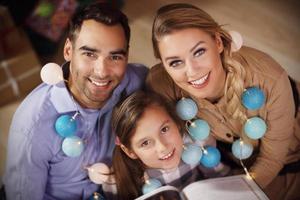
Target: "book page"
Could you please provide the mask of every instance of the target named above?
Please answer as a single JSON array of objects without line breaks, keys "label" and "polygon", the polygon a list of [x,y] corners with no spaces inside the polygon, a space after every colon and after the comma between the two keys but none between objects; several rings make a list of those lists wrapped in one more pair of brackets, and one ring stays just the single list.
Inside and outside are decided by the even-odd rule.
[{"label": "book page", "polygon": [[242,200],[240,199],[247,200],[267,200],[269,199],[265,194],[253,180],[248,178],[244,175],[239,175],[235,176],[231,176],[219,178],[208,179],[196,182],[189,185],[182,190],[187,199],[192,200],[202,200],[200,199],[207,200],[205,199],[214,200]]},{"label": "book page", "polygon": [[135,199],[136,200],[182,200],[184,199],[181,194],[179,190],[176,188],[172,186],[167,185],[165,186],[159,187],[159,188],[152,191]]}]

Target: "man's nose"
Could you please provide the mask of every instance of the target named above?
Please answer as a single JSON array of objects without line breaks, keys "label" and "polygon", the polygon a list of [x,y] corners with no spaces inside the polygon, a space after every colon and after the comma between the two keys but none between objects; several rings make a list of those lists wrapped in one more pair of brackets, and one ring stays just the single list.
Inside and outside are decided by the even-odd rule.
[{"label": "man's nose", "polygon": [[100,77],[104,77],[107,76],[108,72],[108,64],[105,58],[98,58],[96,62],[94,64],[94,73]]}]

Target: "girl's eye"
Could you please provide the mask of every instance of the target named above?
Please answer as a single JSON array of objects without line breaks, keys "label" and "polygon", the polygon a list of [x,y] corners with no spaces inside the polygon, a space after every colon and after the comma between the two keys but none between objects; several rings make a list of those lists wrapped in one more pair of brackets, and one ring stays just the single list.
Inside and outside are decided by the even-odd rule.
[{"label": "girl's eye", "polygon": [[169,129],[169,126],[166,126],[162,128],[161,131],[162,133],[166,133]]},{"label": "girl's eye", "polygon": [[146,140],[141,143],[141,147],[147,147],[150,143],[150,141],[148,140]]},{"label": "girl's eye", "polygon": [[195,57],[198,57],[205,53],[206,50],[203,48],[201,48],[197,50],[196,51],[194,54]]},{"label": "girl's eye", "polygon": [[176,67],[182,64],[183,62],[179,60],[173,60],[175,61],[171,61],[169,64],[170,67]]}]

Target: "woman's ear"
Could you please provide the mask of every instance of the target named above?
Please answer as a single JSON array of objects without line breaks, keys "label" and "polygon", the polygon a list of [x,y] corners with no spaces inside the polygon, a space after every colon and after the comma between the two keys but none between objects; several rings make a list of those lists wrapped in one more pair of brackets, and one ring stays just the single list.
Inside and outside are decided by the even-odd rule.
[{"label": "woman's ear", "polygon": [[222,53],[224,49],[223,42],[219,33],[216,33],[215,36],[216,45],[219,53]]},{"label": "woman's ear", "polygon": [[72,57],[72,43],[69,38],[67,38],[64,46],[64,53],[63,51],[64,55],[64,59],[67,61],[70,61]]},{"label": "woman's ear", "polygon": [[127,148],[122,144],[120,146],[122,150],[126,155],[132,159],[138,159],[137,155],[132,151]]}]

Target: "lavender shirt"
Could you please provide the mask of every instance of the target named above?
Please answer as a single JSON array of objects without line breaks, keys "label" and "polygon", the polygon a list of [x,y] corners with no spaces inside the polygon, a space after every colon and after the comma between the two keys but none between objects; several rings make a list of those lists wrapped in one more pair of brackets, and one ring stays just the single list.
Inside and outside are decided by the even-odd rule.
[{"label": "lavender shirt", "polygon": [[[142,87],[147,72],[147,68],[143,66],[135,64],[129,64],[124,78],[120,85],[115,89],[111,97],[102,109],[98,110],[81,108],[78,104],[73,101],[64,83],[62,82],[54,86],[47,85],[43,83],[31,92],[25,99],[16,111],[11,125],[8,142],[8,150],[6,166],[6,171],[3,180],[5,187],[7,198],[16,200],[23,199],[27,200],[56,199],[72,200],[81,199],[87,199],[94,192],[98,190],[98,186],[90,181],[84,168],[98,162],[103,162],[109,165],[111,162],[112,151],[114,146],[114,136],[111,131],[110,122],[112,109],[119,100],[122,95],[127,95]],[[62,150],[61,146],[63,139],[55,132],[54,125],[57,118],[64,114],[68,114],[73,115],[78,108],[80,114],[77,118],[77,130],[76,135],[85,141],[85,147],[83,153],[78,157],[73,158],[65,155]]]}]

